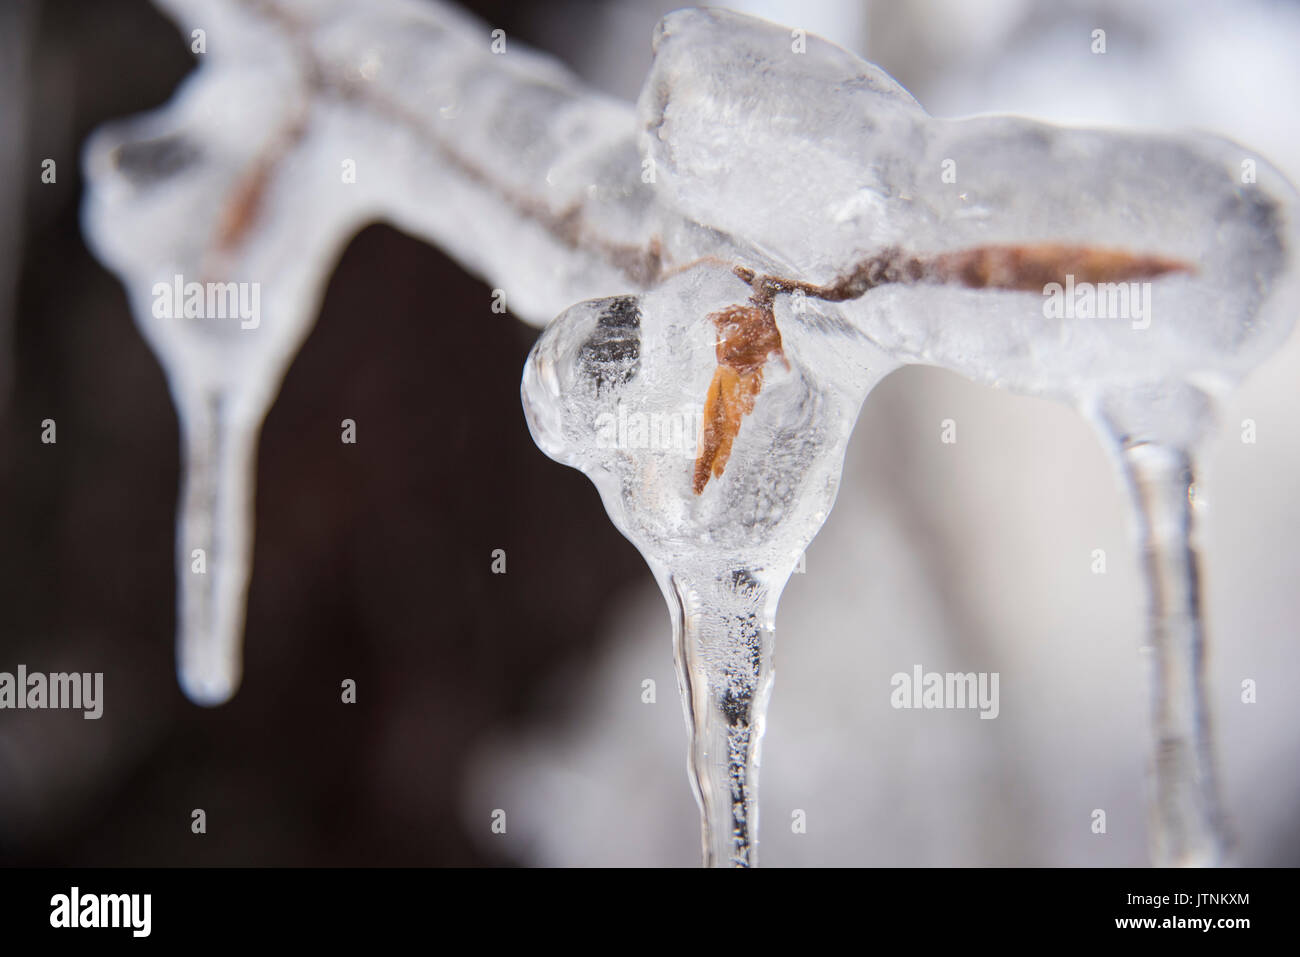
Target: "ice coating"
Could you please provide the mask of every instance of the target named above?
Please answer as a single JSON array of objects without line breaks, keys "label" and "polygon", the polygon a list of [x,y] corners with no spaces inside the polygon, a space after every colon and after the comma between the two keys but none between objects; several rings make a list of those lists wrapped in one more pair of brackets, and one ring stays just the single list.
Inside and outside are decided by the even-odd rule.
[{"label": "ice coating", "polygon": [[[692,739],[692,772],[703,813],[706,863],[754,864],[759,740],[768,692],[775,609],[794,560],[817,532],[833,502],[844,450],[861,401],[884,374],[901,363],[937,364],[988,384],[1069,401],[1094,420],[1113,449],[1132,493],[1151,594],[1151,636],[1156,658],[1152,844],[1157,863],[1216,863],[1223,853],[1201,675],[1203,648],[1188,495],[1193,450],[1213,417],[1212,397],[1230,387],[1282,341],[1295,323],[1297,230],[1295,190],[1266,161],[1218,137],[1062,129],[1015,118],[934,119],[882,71],[815,37],[799,55],[783,28],[724,11],[685,11],[665,17],[655,36],[655,61],[640,100],[641,148],[657,169],[661,202],[682,217],[746,242],[637,296],[583,303],[566,311],[543,333],[524,372],[523,399],[534,436],[545,452],[591,476],[613,521],[646,555],[673,613],[678,666]],[[716,417],[733,428],[722,469],[707,469],[707,433],[731,315],[769,309],[781,344],[761,365],[761,382]],[[619,415],[693,413],[703,422],[696,459],[600,430]],[[1051,312],[1049,282],[1064,296],[1094,286],[1093,315],[1079,298]],[[621,344],[616,376],[600,359],[612,328]]]},{"label": "ice coating", "polygon": [[[1067,129],[1010,117],[934,120],[883,71],[818,38],[808,37],[807,54],[792,54],[788,31],[723,11],[682,11],[666,17],[655,36],[655,61],[641,97],[642,147],[656,162],[666,199],[689,218],[741,236],[788,266],[794,278],[827,283],[879,249],[897,245],[915,254],[934,254],[992,244],[1066,243],[1160,255],[1195,265],[1196,276],[1174,275],[1152,282],[1150,325],[1044,317],[1044,296],[930,285],[892,286],[845,305],[846,315],[891,353],[908,361],[945,366],[980,381],[1072,401],[1114,383],[1189,381],[1216,392],[1234,383],[1280,343],[1295,322],[1295,190],[1265,159],[1218,137]],[[1252,182],[1242,182],[1247,161]]]},{"label": "ice coating", "polygon": [[[746,864],[756,861],[756,781],[777,599],[794,562],[830,512],[847,438],[864,397],[889,369],[913,361],[943,366],[984,382],[1076,403],[1110,436],[1133,493],[1151,579],[1162,765],[1156,770],[1158,861],[1215,861],[1217,838],[1199,688],[1200,634],[1187,496],[1192,450],[1212,412],[1212,399],[1268,354],[1292,327],[1295,294],[1295,195],[1263,159],[1215,137],[1065,130],[1014,119],[935,120],[880,70],[813,36],[795,54],[788,29],[721,11],[682,11],[664,20],[638,114],[582,87],[560,68],[514,44],[493,56],[489,27],[433,2],[166,0],[183,33],[207,31],[203,64],[163,110],[99,131],[87,146],[85,226],[92,249],[122,277],[138,323],[164,365],[181,419],[186,465],[177,537],[179,675],[193,700],[215,705],[236,690],[252,537],[253,466],[259,426],[311,322],[338,252],[360,225],[382,218],[436,243],[505,294],[510,310],[536,325],[559,313],[524,372],[524,402],[535,437],[548,453],[591,474],[614,521],[646,556],[672,609],[695,781],[705,816],[706,861]],[[1055,244],[1059,263],[1131,260],[1116,276],[1150,281],[1151,308],[1141,321],[1049,317],[1024,277],[974,282],[956,263],[1033,260]],[[174,280],[257,284],[257,321],[157,316],[159,288]],[[751,371],[726,365],[726,314],[775,327],[781,344]],[[724,423],[726,448],[701,470],[702,436]],[[1192,267],[1142,272],[1144,257]],[[717,394],[732,398],[715,421],[706,405]],[[842,281],[857,274],[874,278],[847,296]]]}]

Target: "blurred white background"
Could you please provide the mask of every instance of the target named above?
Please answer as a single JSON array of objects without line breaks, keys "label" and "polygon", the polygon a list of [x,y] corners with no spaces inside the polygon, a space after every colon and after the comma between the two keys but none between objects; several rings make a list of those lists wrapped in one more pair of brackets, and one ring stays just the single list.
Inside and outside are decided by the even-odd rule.
[{"label": "blurred white background", "polygon": [[[1148,734],[1142,591],[1122,488],[1090,427],[1070,408],[981,388],[935,369],[897,372],[868,399],[851,445],[837,506],[784,595],[777,621],[776,680],[763,756],[761,858],[764,865],[1143,865],[1147,860],[1144,787]],[[1300,5],[1276,2],[921,0],[895,2],[755,0],[730,6],[824,36],[884,66],[936,116],[1008,111],[1055,122],[1207,129],[1248,144],[1300,183],[1300,128],[1293,115],[1300,84]],[[1202,571],[1210,647],[1209,681],[1222,788],[1239,864],[1300,865],[1300,652],[1296,632],[1300,574],[1300,423],[1300,340],[1294,339],[1223,407],[1220,429],[1204,451],[1200,476]],[[477,822],[484,806],[510,809],[510,851],[531,864],[695,865],[699,860],[698,816],[686,777],[684,722],[673,675],[668,614],[647,571],[642,588],[607,597],[608,656],[557,683],[550,693],[569,702],[567,723],[503,738],[484,753],[465,805]],[[536,33],[595,87],[632,99],[648,66],[650,31],[671,3],[550,5]],[[896,711],[889,706],[890,676],[919,664],[936,671],[999,671],[1002,714],[984,722],[972,711]],[[938,440],[944,418],[958,422],[955,446]],[[1240,703],[1241,681],[1258,683],[1258,704]],[[1107,834],[1089,830],[1095,807],[1107,811]],[[1089,52],[1094,29],[1106,30],[1106,54]],[[1107,574],[1092,574],[1093,549],[1106,550]],[[1257,444],[1239,440],[1245,418],[1257,422]],[[645,678],[657,682],[657,704],[640,701]],[[791,833],[795,808],[807,812],[807,834]]]}]

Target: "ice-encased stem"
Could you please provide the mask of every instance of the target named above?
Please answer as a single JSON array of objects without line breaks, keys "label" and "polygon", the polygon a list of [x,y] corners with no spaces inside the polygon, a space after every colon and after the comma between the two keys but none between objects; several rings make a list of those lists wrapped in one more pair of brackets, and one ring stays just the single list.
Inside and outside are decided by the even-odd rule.
[{"label": "ice-encased stem", "polygon": [[748,570],[738,569],[715,577],[689,578],[674,574],[669,577],[670,600],[674,606],[675,657],[690,737],[689,771],[701,811],[703,855],[706,867],[751,867],[757,863],[758,829],[758,780],[761,744],[772,680],[775,599],[769,600],[769,588]]},{"label": "ice-encased stem", "polygon": [[1190,501],[1194,470],[1190,456],[1182,450],[1146,442],[1123,449],[1122,459],[1134,504],[1148,598],[1148,637],[1152,660],[1153,751],[1150,760],[1150,818],[1152,855],[1155,866],[1216,866],[1222,859],[1224,843],[1210,733],[1204,671],[1205,643],[1200,604],[1198,558],[1193,540],[1193,514]]},{"label": "ice-encased stem", "polygon": [[179,601],[177,615],[177,676],[187,696],[198,704],[211,706],[224,703],[237,691],[242,675],[242,645],[246,595],[250,578],[253,530],[253,481],[258,429],[243,416],[232,415],[230,398],[214,391],[177,401],[182,409],[182,484],[176,550]]}]

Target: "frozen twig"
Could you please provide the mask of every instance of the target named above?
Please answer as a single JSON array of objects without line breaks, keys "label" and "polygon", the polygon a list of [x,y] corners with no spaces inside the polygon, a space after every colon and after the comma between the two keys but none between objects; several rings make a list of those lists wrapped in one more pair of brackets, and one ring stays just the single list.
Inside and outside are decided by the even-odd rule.
[{"label": "frozen twig", "polygon": [[[511,311],[538,325],[576,299],[651,284],[667,261],[634,148],[634,114],[628,107],[581,88],[563,69],[519,47],[494,56],[492,30],[444,6],[395,0],[368,4],[173,0],[164,4],[202,51],[200,67],[166,108],[98,131],[84,151],[89,190],[83,219],[92,247],[121,275],[139,325],[165,366],[185,434],[185,492],[178,524],[178,662],[182,683],[193,699],[211,704],[227,700],[239,684],[244,599],[252,560],[252,465],[258,430],[286,369],[314,321],[325,282],[342,247],[367,222],[384,219],[439,245],[500,288]],[[672,233],[689,248],[690,228]]]},{"label": "frozen twig", "polygon": [[[180,674],[194,700],[218,704],[238,686],[244,592],[251,562],[252,463],[258,428],[312,322],[333,260],[359,226],[380,218],[433,242],[503,292],[511,311],[538,325],[564,310],[539,340],[524,375],[523,400],[534,436],[547,453],[590,474],[614,522],[646,555],[677,618],[678,655],[709,861],[751,865],[756,859],[756,785],[776,604],[790,571],[833,505],[845,446],[864,397],[892,369],[907,363],[937,364],[990,384],[1068,401],[1090,414],[1121,447],[1157,446],[1189,459],[1212,419],[1212,396],[1227,390],[1290,333],[1297,287],[1296,193],[1264,160],[1216,137],[1060,129],[1013,118],[933,119],[883,71],[813,36],[797,51],[783,28],[723,11],[682,11],[666,17],[655,35],[655,61],[636,110],[584,89],[566,72],[445,6],[407,0],[166,0],[185,33],[206,40],[203,65],[163,110],[99,132],[86,147],[86,230],[97,253],[121,275],[139,325],[165,366],[186,434],[186,486],[178,532]],[[1142,512],[1150,568],[1184,576],[1175,590],[1153,573],[1153,627],[1164,658],[1155,698],[1160,751],[1154,808],[1161,859],[1202,860],[1219,842],[1209,804],[1206,720],[1199,675],[1202,642],[1189,552],[1174,539],[1152,539],[1158,513]],[[705,406],[698,443],[609,444],[598,426],[620,406],[668,417]],[[214,286],[245,310],[211,316]],[[1169,628],[1170,615],[1192,615],[1188,629]],[[1097,314],[1097,302],[1122,305],[1121,315]]]}]

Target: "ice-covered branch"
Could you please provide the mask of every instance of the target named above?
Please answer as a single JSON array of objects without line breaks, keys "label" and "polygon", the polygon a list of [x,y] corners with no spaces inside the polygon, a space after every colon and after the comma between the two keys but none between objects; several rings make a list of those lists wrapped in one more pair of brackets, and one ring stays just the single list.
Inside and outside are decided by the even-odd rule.
[{"label": "ice-covered branch", "polygon": [[[691,595],[743,577],[774,606],[795,559],[819,529],[834,501],[844,451],[860,403],[887,372],[907,362],[939,365],[993,385],[1070,402],[1090,417],[1115,450],[1148,447],[1189,459],[1212,421],[1213,397],[1229,388],[1290,334],[1296,297],[1296,194],[1264,160],[1217,137],[1061,129],[1012,118],[933,120],[883,72],[821,41],[794,56],[783,29],[721,11],[683,11],[665,18],[656,37],[656,57],[640,101],[641,145],[658,170],[662,200],[685,217],[761,249],[766,263],[705,261],[616,309],[639,317],[636,356],[610,389],[587,346],[607,322],[613,302],[581,304],[549,326],[531,357],[523,392],[535,436],[546,452],[590,474],[616,523],[648,557],[673,608],[685,607],[678,581],[705,583]],[[1154,691],[1153,845],[1158,863],[1214,863],[1222,850],[1201,676],[1200,600],[1190,576],[1189,523],[1173,539],[1164,534],[1169,498],[1135,497],[1137,526],[1148,560],[1152,637],[1161,665]],[[680,649],[709,859],[751,864],[754,775],[730,768],[735,741],[721,688],[766,687],[767,667],[741,653],[755,633],[727,600],[694,602],[696,649]],[[599,427],[619,408],[663,418],[704,403],[698,458],[675,456],[671,443],[610,443]],[[763,724],[750,706],[742,730]],[[745,740],[756,773],[757,741]]]},{"label": "ice-covered branch", "polygon": [[[204,31],[204,63],[163,111],[100,132],[87,147],[86,229],[98,254],[122,276],[140,326],[164,364],[186,431],[187,477],[178,534],[181,678],[194,700],[216,704],[234,692],[251,546],[252,463],[258,427],[314,317],[326,276],[344,243],[363,223],[382,218],[437,244],[504,293],[511,310],[538,325],[561,312],[539,340],[523,377],[523,400],[533,435],[546,453],[589,474],[614,521],[652,566],[677,620],[678,656],[710,861],[754,863],[757,770],[776,604],[792,567],[830,512],[849,435],[866,394],[891,370],[909,362],[942,366],[993,385],[1070,402],[1090,416],[1117,448],[1157,447],[1189,458],[1208,427],[1213,403],[1290,333],[1296,296],[1295,190],[1262,159],[1217,137],[1060,129],[1015,118],[933,119],[883,71],[815,37],[802,50],[783,28],[723,11],[672,13],[655,33],[655,61],[635,111],[582,88],[565,72],[444,6],[404,1],[167,2],[184,32]],[[1192,630],[1169,630],[1169,583],[1152,574],[1152,604],[1165,656],[1156,704],[1161,753],[1205,754],[1199,614],[1194,587],[1174,595]],[[1210,762],[1155,761],[1158,846],[1176,859],[1217,857]],[[1164,521],[1136,496],[1150,567],[1192,569],[1176,539],[1151,538]],[[632,413],[665,426],[639,442],[608,426]],[[238,305],[235,316],[210,315],[214,302]]]},{"label": "ice-covered branch", "polygon": [[121,276],[138,323],[165,367],[185,434],[185,492],[178,524],[179,672],[188,694],[204,704],[227,700],[239,683],[244,599],[251,561],[252,467],[260,424],[316,315],[325,282],[341,249],[362,225],[383,219],[437,244],[503,292],[509,309],[539,325],[576,300],[647,286],[680,254],[692,256],[698,230],[659,219],[635,149],[632,108],[581,88],[567,72],[446,6],[400,0],[371,3],[231,0],[169,0],[165,6],[200,52],[201,65],[164,109],[99,130],[86,147],[85,230],[96,253]]}]

